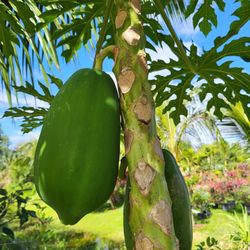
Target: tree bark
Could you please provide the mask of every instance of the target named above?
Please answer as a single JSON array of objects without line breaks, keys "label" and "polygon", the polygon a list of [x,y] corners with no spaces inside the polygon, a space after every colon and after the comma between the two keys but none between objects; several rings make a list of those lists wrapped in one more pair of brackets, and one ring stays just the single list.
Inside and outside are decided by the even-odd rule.
[{"label": "tree bark", "polygon": [[142,24],[140,20],[141,5],[139,0],[115,0],[117,14],[115,20],[116,30],[115,47],[114,51],[115,57],[115,65],[113,70],[117,79],[120,93],[121,111],[124,124],[124,136],[126,155],[128,162],[129,175],[131,186],[129,201],[130,208],[129,223],[135,242],[133,249],[155,249],[174,250],[178,249],[178,242],[174,231],[172,211],[171,207],[172,205],[164,175],[164,168],[165,164],[160,142],[158,138],[156,128],[154,103],[148,80],[148,71],[145,50],[145,37]]}]

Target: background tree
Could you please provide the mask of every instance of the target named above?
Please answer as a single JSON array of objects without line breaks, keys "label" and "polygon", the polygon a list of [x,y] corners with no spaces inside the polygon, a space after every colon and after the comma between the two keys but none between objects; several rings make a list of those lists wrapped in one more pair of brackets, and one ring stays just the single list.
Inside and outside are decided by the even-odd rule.
[{"label": "background tree", "polygon": [[[210,98],[207,104],[207,109],[213,109],[215,115],[219,118],[224,117],[221,108],[230,108],[229,103],[235,105],[239,100],[249,120],[249,85],[250,75],[242,69],[233,65],[230,56],[249,61],[250,43],[250,37],[238,37],[239,32],[249,20],[250,4],[248,0],[237,1],[238,7],[232,15],[238,19],[231,23],[230,29],[225,36],[215,38],[213,47],[200,52],[194,43],[188,50],[177,35],[170,18],[171,13],[182,11],[186,17],[193,15],[193,25],[199,27],[204,34],[208,35],[213,25],[217,26],[217,17],[214,9],[215,5],[221,11],[225,11],[225,2],[220,0],[216,1],[208,0],[202,2],[191,0],[186,7],[182,1],[141,1],[137,0],[125,1],[63,1],[57,0],[33,2],[11,0],[8,5],[1,2],[1,18],[2,22],[1,45],[1,70],[5,88],[10,100],[10,86],[13,79],[13,63],[18,68],[20,62],[15,53],[16,46],[21,42],[35,45],[33,40],[39,33],[44,40],[38,39],[45,56],[48,55],[49,61],[57,62],[55,46],[63,51],[61,55],[68,62],[73,59],[79,48],[95,43],[94,38],[97,31],[98,34],[95,47],[97,57],[102,49],[113,45],[114,72],[119,86],[122,118],[125,137],[126,153],[131,184],[129,224],[135,238],[135,248],[140,249],[150,248],[165,249],[177,249],[177,243],[174,232],[171,211],[171,200],[168,193],[164,175],[164,161],[157,136],[154,105],[160,106],[163,102],[168,101],[163,111],[171,111],[170,115],[176,124],[180,121],[180,115],[187,115],[186,102],[191,100],[189,93],[194,88],[193,81],[198,79],[202,90],[199,94],[202,101],[210,94]],[[6,116],[23,116],[26,123],[31,124],[30,129],[40,125],[47,110],[32,109],[30,114],[26,107],[9,110]],[[167,44],[178,59],[167,62],[163,60],[153,61],[145,55],[145,48],[155,50],[155,46],[162,46],[163,42]],[[39,94],[35,87],[29,84],[22,88],[16,87],[16,91],[21,91],[45,99],[49,102],[53,99],[52,94],[42,87],[43,94]],[[148,82],[148,72],[156,72],[167,68],[170,73],[166,76],[158,75]],[[41,41],[47,41],[50,47],[46,50]],[[28,51],[24,45],[24,53],[27,59]],[[142,183],[147,172],[147,181]],[[165,23],[159,21],[159,15]],[[38,59],[40,53],[35,53]],[[147,63],[151,66],[148,71]]]},{"label": "background tree", "polygon": [[3,131],[2,130],[1,125],[0,128],[0,170],[3,170],[6,166],[4,160],[5,156],[9,153],[8,144],[8,137],[4,135]]}]

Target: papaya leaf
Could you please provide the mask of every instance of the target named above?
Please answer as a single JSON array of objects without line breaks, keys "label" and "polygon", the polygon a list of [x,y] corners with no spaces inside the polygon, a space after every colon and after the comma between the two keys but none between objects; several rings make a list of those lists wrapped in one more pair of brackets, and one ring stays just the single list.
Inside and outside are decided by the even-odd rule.
[{"label": "papaya leaf", "polygon": [[187,17],[191,16],[194,12],[193,19],[193,24],[195,29],[199,24],[200,31],[201,30],[206,36],[210,33],[213,24],[216,28],[217,26],[217,16],[215,12],[215,9],[213,5],[215,3],[221,11],[224,11],[225,5],[224,1],[222,0],[204,0],[203,3],[199,3],[201,2],[197,0],[191,0],[186,10],[185,15]]},{"label": "papaya leaf", "polygon": [[[48,111],[48,108],[40,107],[36,107],[38,108],[24,106],[22,107],[13,107],[6,110],[3,116],[3,117],[22,118],[21,123],[21,131],[24,133],[28,133],[34,129],[42,125],[43,123],[44,118]],[[14,86],[15,90],[19,92],[33,96],[33,97],[50,104],[54,98],[54,95],[50,92],[49,88],[44,85],[43,83],[39,82],[38,83],[41,89],[42,93],[39,92],[31,83],[27,82],[26,81],[26,86]],[[54,84],[58,89],[59,90],[63,85],[63,84],[62,80],[56,77],[49,74],[48,75],[51,81],[51,84]]]},{"label": "papaya leaf", "polygon": [[26,82],[26,86],[15,86],[13,87],[17,90],[16,91],[24,93],[30,95],[39,99],[40,100],[50,103],[52,101],[53,97],[53,95],[51,95],[49,90],[45,85],[40,82],[38,83],[41,88],[43,92],[43,94],[40,94],[32,84],[28,82]]},{"label": "papaya leaf", "polygon": [[[186,115],[187,111],[185,105],[186,101],[190,100],[189,91],[193,88],[192,84],[191,84],[196,75],[190,70],[183,60],[179,50],[174,45],[173,41],[169,35],[161,35],[161,40],[163,41],[171,47],[172,51],[177,58],[177,61],[170,58],[168,64],[164,60],[152,61],[150,65],[150,72],[156,72],[162,70],[167,70],[168,72],[166,76],[156,74],[155,78],[149,81],[153,87],[153,92],[155,99],[156,106],[159,106],[163,104],[163,102],[167,101],[167,104],[163,111],[165,113],[171,110],[171,116],[174,120],[175,124],[178,124],[180,121],[180,115]],[[199,64],[199,58],[197,54],[196,55],[197,50],[193,48],[194,44],[191,48],[189,57],[192,57],[193,61],[197,61]],[[181,44],[185,47],[183,43]]]},{"label": "papaya leaf", "polygon": [[[222,99],[225,98],[233,104],[234,104],[238,101],[242,102],[246,114],[249,118],[250,116],[248,104],[249,104],[249,99],[247,95],[242,93],[242,91],[249,94],[250,92],[250,88],[248,83],[250,82],[250,75],[245,72],[243,68],[235,67],[231,66],[233,61],[231,59],[227,59],[231,56],[242,57],[248,56],[250,53],[250,45],[249,47],[250,37],[243,37],[236,40],[232,40],[230,43],[226,44],[220,52],[217,51],[216,48],[212,48],[208,51],[204,52],[202,56],[197,70],[198,74],[205,79],[206,83],[202,85],[203,93],[211,93],[213,97],[209,102],[209,107],[219,107],[218,105],[229,108],[227,104],[224,105]],[[222,118],[223,113],[217,108],[215,112],[218,117]],[[202,99],[205,99],[205,94],[201,94]],[[222,58],[224,62],[221,64]],[[221,95],[219,98],[219,94]]]},{"label": "papaya leaf", "polygon": [[238,18],[237,20],[232,22],[230,26],[230,28],[227,34],[223,37],[218,37],[217,40],[216,38],[214,43],[215,45],[215,49],[219,48],[222,45],[239,32],[242,27],[250,20],[250,14],[249,16],[250,10],[250,1],[246,0],[244,0],[241,2],[241,6],[235,10],[235,11],[232,15],[236,16]]},{"label": "papaya leaf", "polygon": [[59,90],[63,85],[63,83],[61,79],[57,78],[56,77],[51,75],[52,74],[48,74],[49,77],[51,81],[51,83],[55,84]]},{"label": "papaya leaf", "polygon": [[3,117],[22,118],[21,123],[21,131],[24,133],[28,133],[36,128],[37,128],[43,124],[43,120],[45,116],[47,113],[48,109],[44,108],[39,108],[27,107],[23,106],[25,107],[16,107],[10,108],[7,110],[5,112],[3,116]]},{"label": "papaya leaf", "polygon": [[[181,55],[177,49],[172,50],[178,59],[176,60],[171,59],[168,63],[162,60],[151,63],[150,72],[156,72],[162,70],[168,70],[167,76],[157,75],[151,82],[155,96],[156,105],[158,106],[167,100],[167,105],[163,112],[174,110],[170,115],[177,124],[180,120],[180,115],[188,114],[184,105],[190,99],[188,93],[196,84],[200,85],[202,91],[199,94],[202,101],[211,94],[207,106],[208,109],[214,109],[214,113],[218,118],[222,119],[223,115],[221,108],[230,108],[228,102],[235,104],[240,100],[243,105],[245,114],[250,118],[249,102],[250,86],[249,88],[250,75],[241,68],[232,65],[232,57],[247,57],[250,53],[250,37],[243,37],[233,40],[230,36],[230,42],[227,41],[223,47],[218,50],[214,47],[207,51],[200,52],[195,44],[191,45],[190,49],[185,48],[190,61],[195,71],[189,68],[185,63]],[[174,46],[167,42],[171,47]],[[169,37],[164,40],[168,41]]]}]

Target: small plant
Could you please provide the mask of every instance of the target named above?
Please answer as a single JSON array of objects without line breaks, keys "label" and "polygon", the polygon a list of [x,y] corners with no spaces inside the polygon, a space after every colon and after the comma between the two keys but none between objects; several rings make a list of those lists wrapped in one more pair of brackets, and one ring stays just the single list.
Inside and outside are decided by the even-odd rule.
[{"label": "small plant", "polygon": [[234,234],[231,235],[230,238],[231,239],[235,250],[249,250],[250,248],[250,216],[248,215],[246,207],[241,206],[242,213],[239,216],[235,211],[234,213],[235,217],[229,216],[232,221],[232,222],[237,228]]},{"label": "small plant", "polygon": [[247,176],[243,175],[243,171],[246,167],[244,164],[244,168],[239,168],[225,172],[224,177],[218,178],[214,178],[208,181],[210,190],[210,192],[215,203],[224,203],[224,204],[229,202],[241,199],[247,199],[247,193],[243,192],[248,184],[249,180],[248,182]]},{"label": "small plant", "polygon": [[34,211],[26,209],[26,206],[28,199],[23,197],[24,193],[25,190],[17,190],[13,192],[8,193],[6,189],[0,189],[0,240],[6,243],[8,243],[14,240],[15,236],[13,230],[7,226],[9,223],[15,220],[19,220],[20,228],[25,223],[28,221],[29,217],[36,217],[36,213]]},{"label": "small plant", "polygon": [[193,192],[192,197],[192,203],[193,207],[197,208],[202,211],[206,210],[208,209],[210,205],[211,197],[210,193],[204,190],[200,189],[197,189]]},{"label": "small plant", "polygon": [[216,238],[211,237],[207,237],[206,241],[203,241],[197,245],[196,244],[197,249],[195,250],[223,250],[219,247],[219,243],[218,240],[214,239]]},{"label": "small plant", "polygon": [[250,176],[250,165],[246,163],[239,163],[237,166],[238,169],[242,177],[246,177]]},{"label": "small plant", "polygon": [[242,203],[245,205],[250,205],[250,186],[245,185],[243,186],[242,186],[236,190],[235,194],[236,200],[237,202]]},{"label": "small plant", "polygon": [[211,216],[210,208],[211,204],[211,197],[210,193],[205,190],[199,189],[197,189],[193,192],[191,201],[192,203],[192,207],[193,207],[192,211],[195,216],[195,219],[201,220],[206,219]]}]

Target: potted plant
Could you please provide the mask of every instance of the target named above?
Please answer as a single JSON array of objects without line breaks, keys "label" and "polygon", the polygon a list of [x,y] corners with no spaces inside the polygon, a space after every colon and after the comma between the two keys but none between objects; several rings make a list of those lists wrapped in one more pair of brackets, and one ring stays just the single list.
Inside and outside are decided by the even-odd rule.
[{"label": "potted plant", "polygon": [[199,188],[199,189],[194,190],[191,200],[194,213],[197,219],[205,219],[211,216],[210,206],[211,204],[211,196],[209,192],[203,189]]},{"label": "potted plant", "polygon": [[250,186],[248,185],[243,185],[237,189],[235,193],[235,197],[237,202],[244,205],[246,208],[249,215],[250,213]]},{"label": "potted plant", "polygon": [[[237,201],[241,199],[247,200],[246,199],[247,194],[249,194],[249,190],[243,191],[245,190],[241,190],[242,185],[243,186],[247,186],[248,185],[248,181],[246,173],[245,167],[244,165],[244,169],[239,168],[230,170],[231,171],[226,171],[223,177],[219,178],[214,178],[208,182],[213,201],[224,210],[229,211],[235,208],[236,203],[236,199]],[[244,193],[246,194],[244,196],[243,193]]]}]

